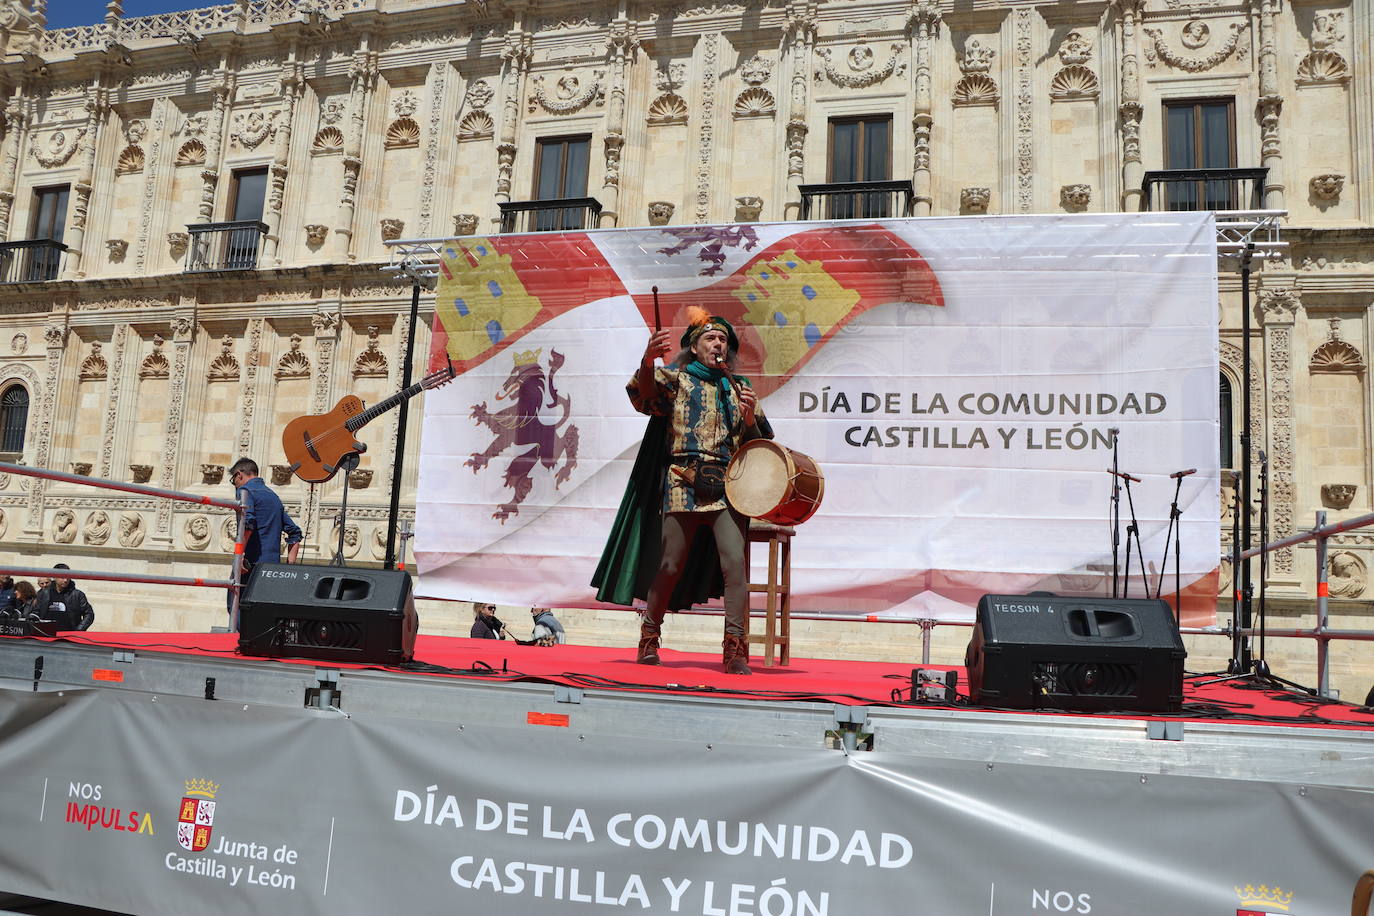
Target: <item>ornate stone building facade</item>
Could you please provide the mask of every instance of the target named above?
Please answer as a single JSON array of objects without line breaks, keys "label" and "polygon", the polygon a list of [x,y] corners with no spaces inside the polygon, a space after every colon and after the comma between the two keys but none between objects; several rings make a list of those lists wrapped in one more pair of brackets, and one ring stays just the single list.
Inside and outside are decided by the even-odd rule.
[{"label": "ornate stone building facade", "polygon": [[[1371,511],[1371,393],[1367,370],[1374,291],[1374,4],[1369,0],[1105,0],[1054,4],[885,0],[247,0],[185,12],[127,19],[113,0],[103,24],[47,31],[43,0],[5,0],[0,8],[0,87],[4,100],[0,168],[0,448],[30,464],[225,496],[225,469],[239,454],[256,457],[325,556],[341,494],[338,482],[313,490],[286,477],[277,434],[292,416],[324,411],[348,391],[373,402],[398,387],[407,329],[408,289],[383,272],[385,240],[549,227],[548,218],[611,227],[855,215],[1049,213],[1203,206],[1285,209],[1288,253],[1256,270],[1253,441],[1268,454],[1274,537],[1302,529],[1324,507],[1334,520]],[[95,564],[112,554],[139,568],[216,570],[234,532],[225,515],[14,478],[0,482],[0,543],[14,553]],[[381,559],[396,413],[376,421],[350,504],[348,551],[355,559]],[[1332,590],[1353,623],[1364,624],[1374,533],[1352,532],[1333,545]],[[1233,271],[1222,278],[1222,386],[1233,430],[1241,425],[1240,281]],[[1315,583],[1310,549],[1280,553],[1269,566],[1271,606],[1297,620]],[[123,625],[201,625],[193,604],[129,591],[143,603]],[[1226,181],[1175,180],[1191,168],[1241,169]],[[874,181],[860,198],[844,187]]]}]

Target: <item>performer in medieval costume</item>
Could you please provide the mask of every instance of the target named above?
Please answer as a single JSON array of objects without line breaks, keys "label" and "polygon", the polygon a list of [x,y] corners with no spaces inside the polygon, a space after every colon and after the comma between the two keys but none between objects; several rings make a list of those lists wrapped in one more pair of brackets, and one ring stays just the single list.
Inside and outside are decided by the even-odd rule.
[{"label": "performer in medieval costume", "polygon": [[680,339],[682,351],[671,365],[655,368],[654,359],[671,354],[670,330],[657,330],[648,341],[639,370],[626,387],[635,409],[651,418],[614,525],[593,580],[600,600],[630,606],[636,598],[645,599],[637,662],[658,665],[661,628],[666,611],[683,609],[723,594],[726,616],[722,658],[727,673],[748,675],[748,572],[746,560],[748,519],[729,506],[724,493],[725,468],[739,447],[749,439],[773,436],[749,381],[732,373],[740,342],[730,322],[695,307],[689,309],[690,324]]}]

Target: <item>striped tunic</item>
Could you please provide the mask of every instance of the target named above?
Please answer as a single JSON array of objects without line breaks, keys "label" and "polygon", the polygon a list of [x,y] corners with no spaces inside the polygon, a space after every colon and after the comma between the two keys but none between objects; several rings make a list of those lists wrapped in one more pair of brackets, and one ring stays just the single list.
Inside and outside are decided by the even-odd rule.
[{"label": "striped tunic", "polygon": [[[690,459],[726,464],[745,439],[746,430],[741,420],[742,412],[735,387],[727,394],[735,424],[728,428],[719,401],[717,382],[699,379],[685,371],[672,367],[656,367],[654,375],[655,389],[645,392],[640,390],[639,373],[634,375],[626,387],[630,400],[637,411],[646,415],[669,417],[669,453],[673,462],[682,466]],[[698,512],[717,511],[728,507],[724,497],[708,503],[698,503],[691,486],[670,469],[666,469],[663,512]],[[761,416],[761,408],[756,408],[756,418]]]}]

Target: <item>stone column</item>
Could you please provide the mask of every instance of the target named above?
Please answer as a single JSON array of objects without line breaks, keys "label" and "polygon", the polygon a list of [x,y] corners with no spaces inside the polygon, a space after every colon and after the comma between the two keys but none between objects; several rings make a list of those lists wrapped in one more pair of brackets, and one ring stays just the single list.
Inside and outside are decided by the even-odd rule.
[{"label": "stone column", "polygon": [[138,274],[145,274],[148,256],[152,243],[152,227],[155,214],[159,171],[162,161],[160,157],[168,111],[173,106],[168,98],[159,98],[153,101],[149,147],[145,168],[143,196],[141,207],[139,236],[136,241],[135,268]]},{"label": "stone column", "polygon": [[0,150],[0,241],[9,241],[9,224],[12,208],[21,146],[27,132],[28,120],[26,100],[17,92],[6,105],[4,113],[4,138]]},{"label": "stone column", "polygon": [[787,38],[791,53],[791,87],[786,128],[787,190],[784,206],[784,220],[800,219],[801,197],[800,186],[804,181],[805,141],[809,129],[806,117],[807,113],[810,69],[812,65],[817,26],[817,0],[791,0],[787,9]]},{"label": "stone column", "polygon": [[[1271,541],[1296,533],[1294,518],[1296,509],[1295,464],[1295,425],[1293,397],[1292,349],[1296,318],[1301,308],[1300,292],[1292,287],[1259,290],[1259,307],[1264,343],[1264,382],[1267,398],[1270,521],[1268,534]],[[1270,563],[1271,582],[1276,585],[1297,586],[1292,548],[1285,548],[1274,553]],[[1253,460],[1258,461],[1257,449]]]},{"label": "stone column", "polygon": [[366,132],[366,116],[378,77],[377,53],[366,49],[367,39],[363,40],[364,47],[355,52],[350,68],[349,123],[342,162],[344,170],[340,204],[336,219],[334,255],[338,261],[356,261],[356,253],[352,251],[356,205],[357,187],[362,163],[361,151]]},{"label": "stone column", "polygon": [[198,213],[199,221],[203,223],[214,222],[214,205],[222,156],[223,140],[234,90],[235,78],[225,59],[221,61],[212,90],[213,96],[213,111],[207,131],[205,164],[201,173],[202,181],[202,190]]},{"label": "stone column", "polygon": [[104,86],[97,84],[93,96],[86,101],[87,114],[84,143],[79,169],[72,191],[72,210],[69,220],[69,226],[64,236],[67,248],[63,279],[74,280],[84,278],[85,273],[82,268],[86,229],[91,195],[93,189],[95,162],[102,127],[107,119],[109,111],[108,93]]},{"label": "stone column", "polygon": [[[160,460],[160,486],[166,489],[177,489],[179,483],[177,471],[181,455],[181,434],[186,404],[190,349],[193,343],[196,325],[194,300],[183,296],[177,314],[172,320],[173,359],[169,379],[167,415],[163,431],[164,438]],[[173,502],[166,500],[158,500],[154,530],[152,537],[153,542],[165,548],[170,548],[173,542],[172,521]]]},{"label": "stone column", "polygon": [[448,61],[436,61],[431,64],[428,81],[429,91],[429,103],[428,129],[425,149],[419,201],[418,225],[414,237],[429,237],[432,233],[435,187],[438,180],[438,166],[441,147],[452,140],[452,134],[443,128],[446,93],[449,73],[454,69]]},{"label": "stone column", "polygon": [[1014,144],[1015,186],[1015,212],[1026,214],[1035,211],[1034,184],[1034,150],[1035,144],[1034,115],[1035,97],[1034,93],[1035,57],[1033,50],[1033,31],[1036,12],[1035,7],[1016,7],[1013,13],[1013,37],[1015,53]]},{"label": "stone column", "polygon": [[1142,184],[1144,172],[1140,148],[1140,128],[1143,112],[1140,97],[1139,62],[1139,18],[1143,9],[1143,0],[1116,0],[1115,4],[1120,18],[1120,99],[1119,114],[1121,122],[1122,157],[1122,207],[1125,212],[1138,212],[1142,206]]},{"label": "stone column", "polygon": [[914,54],[913,115],[914,160],[913,164],[914,216],[929,216],[932,210],[931,135],[933,121],[931,95],[931,63],[933,39],[937,36],[940,19],[939,6],[932,0],[918,0],[909,23]]},{"label": "stone column", "polygon": [[262,358],[262,339],[265,321],[262,317],[248,318],[245,334],[245,350],[242,368],[240,404],[239,429],[237,447],[238,457],[248,456],[252,453],[253,437],[253,426],[260,365]]},{"label": "stone column", "polygon": [[[121,323],[115,326],[112,335],[112,352],[107,371],[107,391],[102,433],[102,444],[98,476],[112,480],[116,474],[113,464],[113,453],[122,418],[120,408],[128,343],[131,333],[128,324]],[[129,417],[126,423],[134,418]]]},{"label": "stone column", "polygon": [[507,34],[502,55],[504,63],[501,77],[503,105],[502,118],[497,149],[498,159],[497,166],[496,197],[499,202],[509,202],[512,197],[511,193],[514,160],[517,150],[516,142],[520,102],[532,57],[532,36],[521,29],[521,20],[517,17],[511,32]]},{"label": "stone column", "polygon": [[1280,132],[1280,117],[1283,101],[1279,87],[1277,71],[1277,51],[1275,45],[1274,22],[1279,0],[1260,0],[1258,64],[1259,68],[1259,106],[1261,121],[1261,163],[1267,170],[1262,205],[1267,209],[1285,209]]},{"label": "stone column", "polygon": [[[47,468],[51,467],[53,431],[58,404],[59,386],[64,377],[63,368],[68,332],[67,315],[61,314],[52,317],[44,330],[44,338],[47,347],[44,386],[41,392],[34,438],[33,466]],[[26,524],[20,540],[34,542],[42,541],[46,481],[34,478],[29,485]]]},{"label": "stone column", "polygon": [[270,181],[263,221],[267,228],[263,242],[262,263],[280,265],[282,261],[278,254],[285,188],[289,172],[290,140],[298,102],[305,90],[305,82],[298,56],[298,47],[293,43],[281,82],[284,101],[283,118],[275,133],[274,154],[269,171]]},{"label": "stone column", "polygon": [[626,1],[621,0],[619,17],[611,24],[608,40],[610,79],[609,104],[604,142],[605,164],[600,201],[602,208],[599,227],[613,227],[617,225],[620,200],[621,151],[624,143],[626,82],[629,59],[637,51],[639,44],[632,31],[633,27],[625,14]]}]

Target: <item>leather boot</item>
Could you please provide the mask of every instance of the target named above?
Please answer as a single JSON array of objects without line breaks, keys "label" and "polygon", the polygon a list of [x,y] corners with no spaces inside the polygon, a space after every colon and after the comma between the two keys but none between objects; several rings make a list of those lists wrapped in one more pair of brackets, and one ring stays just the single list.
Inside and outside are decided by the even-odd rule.
[{"label": "leather boot", "polygon": [[743,636],[726,634],[723,643],[723,666],[726,674],[749,675],[753,673],[747,664],[749,652],[747,636]]},{"label": "leather boot", "polygon": [[636,663],[656,666],[661,664],[659,656],[660,640],[660,627],[646,619],[641,624],[640,638]]}]

